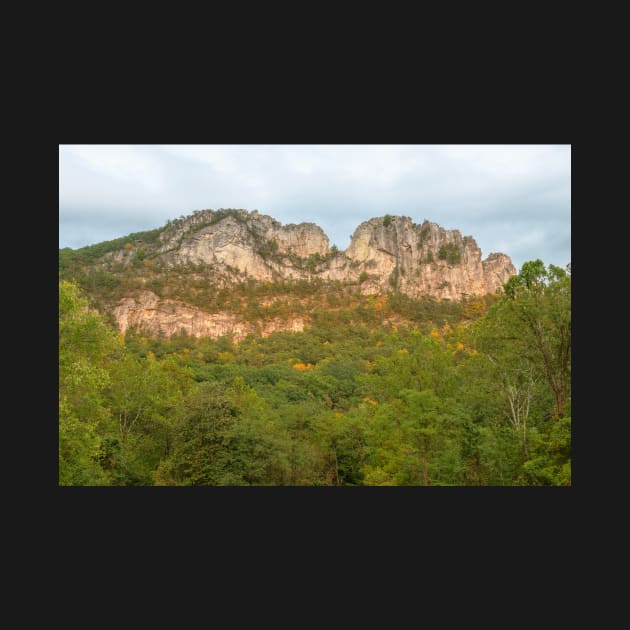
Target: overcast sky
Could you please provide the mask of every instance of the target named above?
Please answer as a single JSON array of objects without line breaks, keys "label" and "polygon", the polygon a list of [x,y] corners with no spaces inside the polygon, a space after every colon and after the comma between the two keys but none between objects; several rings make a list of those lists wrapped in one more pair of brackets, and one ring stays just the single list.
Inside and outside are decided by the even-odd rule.
[{"label": "overcast sky", "polygon": [[364,220],[389,213],[408,216],[418,223],[426,219],[475,238],[485,259],[490,252],[506,252],[518,268],[527,260],[537,259],[564,267],[571,259],[571,228],[570,145],[59,145],[59,246],[76,248],[163,225],[166,221],[199,209],[241,208],[270,215],[283,223],[315,222],[323,228],[332,243],[345,250],[355,229]]}]

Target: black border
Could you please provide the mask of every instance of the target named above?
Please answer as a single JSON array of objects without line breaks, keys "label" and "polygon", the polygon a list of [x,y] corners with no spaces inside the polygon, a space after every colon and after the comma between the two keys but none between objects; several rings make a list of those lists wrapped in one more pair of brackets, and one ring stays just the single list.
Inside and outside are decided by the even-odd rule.
[{"label": "black border", "polygon": [[[563,539],[573,517],[578,483],[583,480],[581,460],[576,460],[573,488],[61,488],[57,487],[57,428],[54,423],[57,395],[54,376],[45,380],[52,386],[45,396],[36,396],[43,409],[31,417],[47,429],[37,440],[46,467],[40,480],[62,526],[77,522],[85,525],[69,529],[79,537],[82,526],[95,528],[100,536],[125,539],[130,522],[138,532],[169,533],[166,545],[187,544],[201,536],[217,541],[217,531],[241,541],[254,540],[265,546],[271,539],[283,549],[290,543],[303,551],[324,538],[359,553],[359,538],[366,554],[371,553],[369,545],[406,546],[410,553],[419,546],[463,544],[494,548],[505,546],[506,553],[518,554],[518,546],[546,531],[553,540]],[[158,94],[136,92],[122,104],[114,98],[80,112],[82,100],[67,109],[62,123],[54,125],[57,138],[46,151],[41,174],[48,185],[35,191],[39,208],[44,208],[43,226],[35,235],[42,245],[30,244],[52,258],[43,264],[46,296],[38,290],[37,299],[57,304],[54,294],[58,240],[51,238],[59,228],[51,208],[58,202],[58,182],[53,181],[59,144],[92,143],[283,143],[517,144],[570,144],[574,130],[563,85],[551,92],[522,78],[522,86],[500,82],[489,98],[481,99],[471,82],[464,80],[450,91],[428,90],[418,97],[411,84],[421,79],[410,73],[406,83],[374,81],[370,89],[338,93],[322,89],[317,97],[301,83],[294,93],[285,90],[279,98],[269,99],[268,93],[214,92],[209,99],[181,92],[156,108]],[[41,344],[51,361],[51,371],[56,375],[57,338],[54,311],[41,328]],[[101,93],[92,86],[92,100]],[[571,244],[575,252],[575,232]]]}]

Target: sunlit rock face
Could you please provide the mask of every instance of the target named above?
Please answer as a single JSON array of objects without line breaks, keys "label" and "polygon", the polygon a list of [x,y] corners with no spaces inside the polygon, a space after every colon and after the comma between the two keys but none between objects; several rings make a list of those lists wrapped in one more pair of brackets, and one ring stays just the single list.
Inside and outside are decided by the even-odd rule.
[{"label": "sunlit rock face", "polygon": [[[395,290],[414,298],[427,295],[439,299],[458,300],[465,296],[478,296],[500,292],[505,282],[517,272],[509,257],[501,253],[492,253],[483,261],[481,250],[471,236],[462,236],[458,230],[447,230],[428,220],[416,225],[409,217],[388,215],[363,222],[356,229],[346,251],[330,251],[328,238],[321,228],[312,223],[284,225],[267,215],[243,210],[216,211],[203,210],[168,224],[151,253],[166,269],[193,265],[210,275],[215,285],[228,288],[237,283],[254,280],[260,282],[315,279],[356,283],[364,295],[380,294]],[[302,319],[244,323],[228,312],[210,313],[176,300],[161,299],[149,290],[120,300],[114,308],[114,315],[122,331],[133,324],[156,334],[173,335],[185,330],[189,335],[217,337],[230,334],[237,340],[252,332],[269,334],[275,330],[301,330],[305,324]],[[102,259],[127,266],[132,259],[132,251],[109,253]]]},{"label": "sunlit rock face", "polygon": [[124,333],[132,326],[151,335],[169,337],[185,332],[188,336],[219,338],[227,335],[237,342],[242,340],[250,333],[261,335],[265,337],[274,332],[287,330],[296,332],[304,330],[304,319],[300,317],[290,318],[286,320],[277,319],[243,322],[236,316],[227,312],[209,313],[176,300],[161,299],[151,291],[141,291],[136,296],[120,300],[113,313],[120,329]]},{"label": "sunlit rock face", "polygon": [[219,212],[203,211],[186,218],[182,224],[163,233],[160,251],[166,261],[172,264],[201,264],[227,267],[258,281],[272,281],[276,279],[306,279],[317,277],[330,280],[353,281],[363,278],[362,292],[377,293],[395,288],[412,297],[424,295],[453,300],[460,299],[462,294],[479,295],[496,292],[517,271],[506,254],[492,253],[482,262],[481,251],[472,236],[463,237],[458,230],[446,230],[437,224],[425,220],[422,224],[415,224],[410,218],[399,216],[373,218],[360,224],[355,231],[347,250],[333,254],[329,251],[329,240],[320,227],[312,223],[283,225],[269,216],[240,210],[221,218]]}]

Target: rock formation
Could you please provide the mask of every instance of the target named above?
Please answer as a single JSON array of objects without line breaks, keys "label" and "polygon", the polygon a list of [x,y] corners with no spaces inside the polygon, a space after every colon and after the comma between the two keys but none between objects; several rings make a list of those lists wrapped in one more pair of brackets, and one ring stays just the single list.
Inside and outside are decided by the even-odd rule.
[{"label": "rock formation", "polygon": [[[161,233],[157,242],[142,246],[144,256],[167,269],[194,266],[210,274],[212,283],[224,287],[246,281],[271,282],[285,280],[322,280],[356,284],[362,294],[369,295],[398,291],[416,299],[426,294],[438,299],[458,300],[465,296],[478,296],[498,292],[516,270],[509,257],[501,253],[491,253],[484,261],[479,247],[471,236],[462,236],[458,230],[447,230],[427,220],[417,225],[409,217],[388,215],[363,222],[356,228],[347,251],[330,250],[328,238],[320,227],[312,223],[283,225],[269,216],[243,210],[204,210],[168,223]],[[176,300],[160,300],[154,293],[146,291],[123,298],[113,311],[122,331],[134,323],[157,335],[160,330],[169,337],[184,328],[190,335],[214,337],[232,333],[237,340],[252,332],[267,334],[276,329],[302,330],[304,321],[243,323],[229,313],[208,313]],[[132,264],[137,247],[105,254],[100,264]]]},{"label": "rock formation", "polygon": [[290,330],[295,332],[304,330],[304,318],[294,317],[287,320],[274,319],[251,322],[242,321],[234,315],[227,312],[209,313],[176,300],[161,299],[151,291],[141,291],[135,297],[122,299],[112,311],[122,333],[125,333],[129,327],[134,326],[143,331],[155,336],[161,335],[168,337],[179,334],[183,331],[189,336],[218,338],[224,336],[231,336],[234,342],[240,341],[252,333],[265,337],[276,331]]},{"label": "rock formation", "polygon": [[517,272],[508,256],[494,253],[482,262],[480,249],[472,237],[463,237],[458,230],[446,230],[437,224],[425,220],[421,225],[415,224],[407,216],[369,219],[357,228],[345,253],[350,262],[350,268],[359,273],[367,273],[367,280],[363,283],[362,291],[366,293],[380,293],[393,287],[415,299],[425,294],[441,299],[459,300],[464,295],[482,295],[499,292],[504,283]]}]

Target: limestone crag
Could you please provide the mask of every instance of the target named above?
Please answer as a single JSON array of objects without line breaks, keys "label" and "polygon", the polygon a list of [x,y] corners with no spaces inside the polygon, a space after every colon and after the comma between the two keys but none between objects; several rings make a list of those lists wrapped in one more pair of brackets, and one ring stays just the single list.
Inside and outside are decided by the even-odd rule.
[{"label": "limestone crag", "polygon": [[[458,300],[465,296],[480,296],[501,291],[503,284],[517,272],[509,257],[501,253],[492,253],[483,261],[481,250],[471,236],[462,236],[459,230],[447,230],[428,220],[416,225],[409,217],[388,215],[363,222],[356,228],[347,251],[330,250],[328,238],[321,228],[312,223],[283,225],[268,215],[242,210],[202,210],[168,223],[154,243],[129,245],[123,250],[111,252],[103,257],[100,264],[113,269],[118,265],[149,263],[149,267],[171,269],[195,267],[206,281],[216,287],[229,288],[235,284],[254,280],[260,282],[319,279],[357,285],[362,294],[371,295],[397,291],[416,299],[426,295],[439,299]],[[229,333],[239,340],[251,332],[266,334],[273,330],[302,329],[304,321],[244,323],[228,312],[208,313],[177,300],[161,299],[153,293],[146,291],[121,299],[113,311],[122,331],[133,324],[153,333],[176,334],[183,328],[190,335],[217,337]],[[134,258],[141,250],[143,259]]]},{"label": "limestone crag", "polygon": [[367,275],[367,279],[362,285],[362,292],[375,294],[395,288],[415,299],[425,294],[441,299],[459,300],[464,295],[483,295],[500,291],[503,285],[517,271],[506,254],[492,254],[483,262],[481,258],[481,250],[471,236],[462,237],[460,230],[446,230],[437,224],[425,220],[422,224],[415,224],[409,217],[371,218],[357,228],[345,253],[356,273]]},{"label": "limestone crag", "polygon": [[302,331],[304,327],[304,318],[294,317],[287,320],[276,319],[262,320],[255,322],[246,322],[231,313],[224,312],[210,313],[176,300],[161,299],[152,291],[141,291],[134,297],[121,299],[112,312],[123,334],[132,326],[154,336],[162,335],[169,337],[185,332],[188,336],[217,338],[230,335],[234,341],[240,341],[252,333],[265,337],[276,331]]},{"label": "limestone crag", "polygon": [[[328,238],[320,227],[312,223],[307,223],[283,225],[269,216],[259,214],[256,210],[250,213],[241,210],[222,215],[220,211],[201,211],[183,221],[183,225],[177,224],[163,232],[158,253],[167,264],[174,265],[196,264],[225,266],[236,269],[244,275],[259,281],[270,281],[286,276],[286,267],[292,267],[291,260],[307,258],[312,255],[325,256],[329,250]],[[307,278],[308,274],[297,268],[293,270],[293,279]]]},{"label": "limestone crag", "polygon": [[481,251],[472,237],[463,237],[458,230],[447,230],[427,220],[417,225],[408,217],[397,216],[372,218],[357,227],[346,252],[330,252],[328,238],[316,224],[308,223],[283,225],[269,216],[243,210],[227,211],[205,210],[174,222],[162,233],[157,254],[168,265],[211,265],[231,272],[233,281],[252,278],[258,281],[317,279],[357,282],[361,278],[361,292],[367,294],[377,294],[394,288],[412,297],[428,295],[438,298],[457,300],[464,295],[481,295],[497,292],[516,271],[508,256],[494,253],[482,262]]}]

